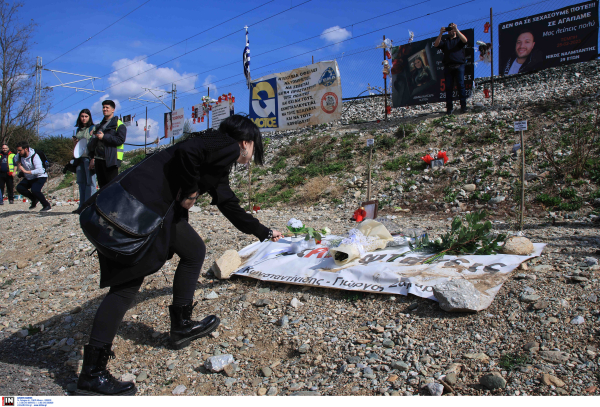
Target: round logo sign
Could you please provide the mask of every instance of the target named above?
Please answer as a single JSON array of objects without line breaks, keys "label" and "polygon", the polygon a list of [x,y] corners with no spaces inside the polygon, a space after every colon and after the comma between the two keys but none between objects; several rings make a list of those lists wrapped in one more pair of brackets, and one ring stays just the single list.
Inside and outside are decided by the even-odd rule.
[{"label": "round logo sign", "polygon": [[338,98],[336,94],[332,92],[328,92],[323,95],[323,96],[321,100],[321,108],[324,112],[329,114],[333,113],[337,109],[338,103]]}]

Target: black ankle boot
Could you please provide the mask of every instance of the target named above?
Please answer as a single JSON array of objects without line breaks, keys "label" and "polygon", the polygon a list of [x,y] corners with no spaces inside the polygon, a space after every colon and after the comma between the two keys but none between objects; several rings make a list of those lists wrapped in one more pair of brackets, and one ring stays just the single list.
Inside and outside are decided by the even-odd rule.
[{"label": "black ankle boot", "polygon": [[82,395],[105,396],[128,395],[134,395],[137,390],[133,382],[122,382],[115,379],[106,368],[109,358],[114,358],[114,354],[111,350],[111,345],[110,344],[100,347],[89,345],[84,345],[84,356],[82,369],[78,380],[76,394]]},{"label": "black ankle boot", "polygon": [[209,334],[215,330],[220,325],[220,320],[216,315],[211,315],[205,318],[201,321],[195,321],[191,320],[193,308],[198,304],[190,302],[189,304],[182,306],[170,305],[169,308],[171,321],[170,344],[173,349],[181,349],[187,347],[191,341]]}]

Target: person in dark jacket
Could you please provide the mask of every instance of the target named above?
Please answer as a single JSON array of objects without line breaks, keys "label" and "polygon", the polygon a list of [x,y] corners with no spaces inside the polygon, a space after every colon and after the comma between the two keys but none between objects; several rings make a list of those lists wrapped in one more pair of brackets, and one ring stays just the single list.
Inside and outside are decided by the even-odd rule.
[{"label": "person in dark jacket", "polygon": [[99,124],[95,126],[94,135],[88,143],[88,153],[90,160],[90,169],[95,169],[98,183],[101,188],[117,177],[119,168],[123,159],[124,149],[124,144],[126,140],[126,127],[118,117],[114,115],[115,109],[115,103],[111,100],[106,100],[102,102],[103,119]]},{"label": "person in dark jacket", "polygon": [[530,72],[541,69],[542,60],[539,54],[535,48],[535,38],[532,32],[528,31],[523,31],[517,38],[515,46],[515,54],[507,62],[504,69],[503,75],[513,75],[513,74]]},{"label": "person in dark jacket", "polygon": [[252,234],[262,241],[269,239],[277,242],[283,235],[279,232],[268,228],[242,209],[239,201],[229,186],[229,172],[235,163],[247,164],[253,155],[255,163],[263,164],[263,146],[259,128],[249,119],[237,114],[226,119],[220,124],[219,131],[211,130],[193,134],[191,138],[166,149],[149,157],[134,167],[122,173],[85,203],[82,212],[117,181],[123,189],[148,208],[164,217],[160,232],[140,262],[130,266],[113,261],[98,253],[101,273],[100,286],[111,288],[97,310],[88,344],[84,348],[83,366],[78,380],[77,393],[97,395],[121,395],[134,394],[136,389],[133,383],[117,381],[106,368],[109,357],[114,357],[111,346],[119,325],[128,309],[132,304],[145,276],[156,273],[175,252],[181,258],[174,275],[173,289],[173,303],[169,307],[171,323],[170,344],[173,349],[180,349],[189,345],[191,341],[207,335],[216,329],[220,322],[217,316],[211,315],[197,322],[192,320],[193,298],[205,255],[205,245],[200,237],[188,222],[188,211],[200,195],[206,193],[211,194],[212,202],[235,227],[244,233]]},{"label": "person in dark jacket", "polygon": [[[462,113],[468,112],[466,101],[467,95],[464,80],[465,66],[466,62],[464,49],[469,41],[463,33],[459,31],[455,23],[450,23],[448,27],[442,27],[439,34],[434,43],[434,47],[443,51],[444,56],[442,61],[444,68],[444,77],[446,93],[446,114],[449,115],[453,114],[453,95],[455,83],[458,88],[461,108]],[[448,31],[448,35],[442,35]]]}]

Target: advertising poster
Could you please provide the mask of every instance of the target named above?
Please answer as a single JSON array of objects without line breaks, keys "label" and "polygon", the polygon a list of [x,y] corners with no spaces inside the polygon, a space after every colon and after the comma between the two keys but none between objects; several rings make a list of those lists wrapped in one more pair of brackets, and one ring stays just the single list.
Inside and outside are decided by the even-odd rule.
[{"label": "advertising poster", "polygon": [[123,123],[126,127],[130,127],[132,124],[132,116],[130,115],[124,115],[123,118]]},{"label": "advertising poster", "polygon": [[182,107],[172,112],[172,137],[178,137],[183,135],[183,131],[185,120],[184,108]]},{"label": "advertising poster", "polygon": [[512,75],[518,73],[525,73],[547,68],[580,62],[584,62],[594,59],[598,56],[598,1],[592,1],[578,4],[556,10],[506,22],[499,24],[499,71],[501,75]]},{"label": "advertising poster", "polygon": [[268,75],[251,82],[249,116],[262,131],[270,131],[296,129],[341,119],[342,97],[341,80],[338,66],[336,61],[324,61],[285,72]]},{"label": "advertising poster", "polygon": [[[445,102],[446,94],[443,60],[443,52],[433,46],[437,36],[432,38],[395,47],[392,47],[392,101],[393,107],[401,107],[441,102]],[[467,45],[464,49],[466,62],[465,71],[465,85],[468,98],[472,95],[474,74],[474,67],[473,63],[474,53],[473,47],[474,41],[474,29],[469,29],[460,30],[466,37],[468,41]],[[455,89],[453,98],[458,98],[458,90]]]}]

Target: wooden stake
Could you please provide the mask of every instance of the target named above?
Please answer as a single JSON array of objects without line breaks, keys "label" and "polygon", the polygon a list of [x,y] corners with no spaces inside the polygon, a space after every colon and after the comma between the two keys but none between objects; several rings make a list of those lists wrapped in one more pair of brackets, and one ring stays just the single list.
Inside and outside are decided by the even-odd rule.
[{"label": "wooden stake", "polygon": [[248,181],[249,185],[248,196],[249,202],[248,200],[249,207],[249,211],[252,212],[252,208],[251,187],[251,164],[249,161],[248,166],[248,170],[249,176]]},{"label": "wooden stake", "polygon": [[366,201],[370,201],[371,197],[371,169],[372,153],[372,149],[373,147],[371,145],[369,157],[368,174],[368,179],[367,196]]},{"label": "wooden stake", "polygon": [[520,220],[520,229],[522,232],[524,223],[525,199],[524,200],[525,194],[525,189],[524,185],[525,179],[525,152],[524,143],[523,130],[521,130],[520,140],[521,144],[521,202],[520,209],[521,207]]}]

